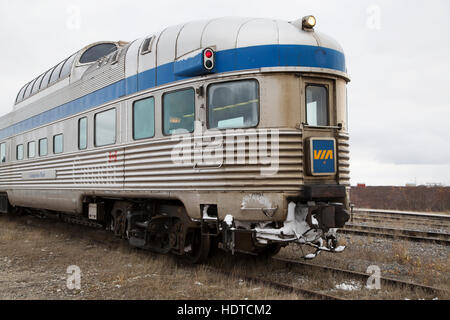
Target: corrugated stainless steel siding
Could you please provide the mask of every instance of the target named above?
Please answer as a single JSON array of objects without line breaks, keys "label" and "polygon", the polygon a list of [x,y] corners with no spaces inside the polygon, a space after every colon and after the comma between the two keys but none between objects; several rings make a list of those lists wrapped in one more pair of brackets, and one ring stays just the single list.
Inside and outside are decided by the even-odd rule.
[{"label": "corrugated stainless steel siding", "polygon": [[[167,140],[157,145],[145,145],[127,148],[125,157],[124,176],[124,185],[125,189],[192,190],[260,190],[283,191],[298,191],[303,182],[303,169],[302,136],[300,132],[292,131],[285,131],[279,133],[279,164],[278,171],[272,175],[262,175],[260,170],[264,167],[258,160],[258,164],[249,164],[248,144],[245,148],[245,164],[238,164],[236,153],[239,144],[234,139],[234,165],[227,161],[225,148],[227,144],[225,136],[224,143],[221,148],[223,156],[211,155],[211,168],[203,167],[201,169],[193,167],[196,162],[193,149],[188,155],[195,160],[188,163],[173,164],[170,153],[179,142]],[[194,145],[193,138],[183,142],[187,145]],[[219,168],[215,168],[213,163],[224,164]]]},{"label": "corrugated stainless steel siding", "polygon": [[[223,166],[219,168],[196,168],[191,164],[177,164],[172,161],[171,155],[174,148],[179,142],[170,138],[159,140],[143,142],[91,151],[18,162],[12,165],[0,167],[0,186],[4,189],[72,189],[93,191],[117,189],[132,190],[157,190],[180,191],[210,190],[223,191],[239,190],[246,191],[251,190],[256,191],[260,190],[284,192],[289,191],[298,191],[303,183],[303,149],[301,132],[285,130],[279,132],[279,164],[278,171],[272,175],[262,175],[261,170],[264,166],[260,162],[258,157],[258,164],[249,164],[248,144],[245,148],[245,164],[229,164],[226,160],[226,150],[223,151]],[[43,171],[44,170],[56,170],[56,179],[48,179],[38,180],[24,179],[23,172]],[[190,145],[194,146],[194,138],[185,141]],[[235,154],[239,144],[234,140]]]},{"label": "corrugated stainless steel siding", "polygon": [[349,134],[347,133],[338,133],[338,160],[339,180],[339,184],[343,185],[350,186],[350,163]]},{"label": "corrugated stainless steel siding", "polygon": [[[2,189],[91,189],[104,189],[119,188],[123,187],[123,152],[118,149],[116,161],[109,161],[109,151],[105,150],[45,158],[14,163],[13,165],[3,166],[0,170],[0,185]],[[56,179],[24,179],[23,172],[41,172],[45,170],[55,170],[56,175]]]}]

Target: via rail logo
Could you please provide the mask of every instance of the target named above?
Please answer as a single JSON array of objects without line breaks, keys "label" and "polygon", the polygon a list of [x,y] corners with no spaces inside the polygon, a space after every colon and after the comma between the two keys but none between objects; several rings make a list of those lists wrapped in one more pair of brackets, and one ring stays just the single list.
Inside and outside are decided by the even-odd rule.
[{"label": "via rail logo", "polygon": [[330,175],[336,173],[335,150],[335,139],[311,138],[312,162],[312,175]]}]

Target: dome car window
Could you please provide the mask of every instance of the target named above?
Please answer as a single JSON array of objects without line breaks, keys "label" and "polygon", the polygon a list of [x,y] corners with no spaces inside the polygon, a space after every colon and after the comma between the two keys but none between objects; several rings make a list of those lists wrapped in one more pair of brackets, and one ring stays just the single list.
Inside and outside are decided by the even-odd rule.
[{"label": "dome car window", "polygon": [[259,89],[257,80],[246,80],[242,81],[238,81],[213,84],[208,87],[208,128],[216,129],[237,128],[245,128],[258,126],[259,118]]},{"label": "dome car window", "polygon": [[28,98],[29,97],[31,93],[32,87],[36,81],[38,79],[36,79],[32,81],[28,86],[26,90],[24,95],[24,99]]},{"label": "dome car window", "polygon": [[22,101],[24,93],[28,85],[27,83],[19,92],[17,96],[16,101],[17,103],[21,101]]},{"label": "dome car window", "polygon": [[31,94],[33,94],[39,91],[40,85],[44,76],[45,76],[45,73],[41,75],[34,84],[32,89]]},{"label": "dome car window", "polygon": [[62,79],[66,77],[66,76],[70,74],[72,68],[73,62],[75,58],[76,54],[73,54],[72,56],[67,59],[63,66],[61,70],[60,78]]},{"label": "dome car window", "polygon": [[116,44],[108,43],[106,44],[99,44],[92,47],[86,50],[80,58],[79,62],[83,64],[85,63],[89,63],[94,62],[103,57],[117,50]]},{"label": "dome car window", "polygon": [[53,68],[49,70],[48,70],[45,75],[40,85],[40,90],[47,88],[47,87],[49,83],[50,77],[54,68]]},{"label": "dome car window", "polygon": [[59,80],[59,75],[61,71],[63,65],[65,61],[63,61],[54,68],[56,69],[54,69],[49,82],[51,84]]}]

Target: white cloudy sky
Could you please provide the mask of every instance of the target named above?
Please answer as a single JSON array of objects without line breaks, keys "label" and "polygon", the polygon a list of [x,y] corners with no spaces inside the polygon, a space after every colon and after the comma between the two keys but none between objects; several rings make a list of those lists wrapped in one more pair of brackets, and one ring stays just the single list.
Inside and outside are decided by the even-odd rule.
[{"label": "white cloudy sky", "polygon": [[326,0],[317,1],[247,0],[207,1],[185,0],[137,1],[132,0],[58,1],[0,0],[0,93],[0,116],[10,111],[17,92],[25,83],[87,44],[100,40],[133,40],[160,30],[167,26],[193,20],[226,16],[268,17],[289,20],[294,20],[308,14],[314,14],[318,20],[317,29],[336,38],[346,50],[348,70],[352,80],[349,87],[352,183],[363,182],[370,185],[403,185],[408,182],[450,184],[450,18],[450,0],[409,1],[405,0]]}]

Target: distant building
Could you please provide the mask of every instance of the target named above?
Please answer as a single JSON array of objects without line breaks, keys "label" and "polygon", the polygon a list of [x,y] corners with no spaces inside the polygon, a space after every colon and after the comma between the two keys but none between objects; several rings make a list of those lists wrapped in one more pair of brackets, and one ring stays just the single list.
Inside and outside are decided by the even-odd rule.
[{"label": "distant building", "polygon": [[406,183],[406,185],[404,186],[409,187],[416,187],[416,183]]},{"label": "distant building", "polygon": [[443,184],[441,183],[426,183],[426,187],[443,187]]},{"label": "distant building", "polygon": [[357,188],[365,188],[366,186],[366,184],[364,183],[358,183],[357,186]]}]

